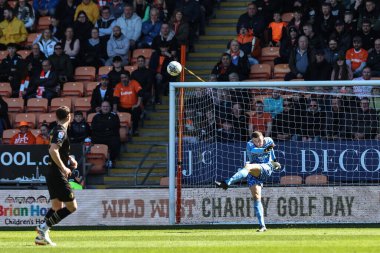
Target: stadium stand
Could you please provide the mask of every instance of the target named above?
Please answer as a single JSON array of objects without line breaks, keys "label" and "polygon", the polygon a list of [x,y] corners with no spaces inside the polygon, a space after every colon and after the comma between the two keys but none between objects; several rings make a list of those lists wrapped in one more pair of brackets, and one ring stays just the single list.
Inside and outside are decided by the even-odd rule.
[{"label": "stadium stand", "polygon": [[280,184],[283,185],[301,185],[302,183],[302,177],[297,175],[292,175],[290,176],[282,176],[280,179]]},{"label": "stadium stand", "polygon": [[266,80],[271,78],[271,66],[268,64],[255,64],[250,67],[250,71],[249,76],[250,79],[261,80]]},{"label": "stadium stand", "polygon": [[12,93],[12,89],[10,85],[10,83],[5,82],[1,82],[3,83],[0,83],[0,96],[5,97],[10,97]]},{"label": "stadium stand", "polygon": [[[84,86],[82,82],[67,82],[63,84],[62,96],[73,96],[82,97],[84,93]],[[84,74],[83,76],[85,76]]]},{"label": "stadium stand", "polygon": [[27,100],[26,112],[47,112],[48,110],[48,99],[44,98],[31,98]]},{"label": "stadium stand", "polygon": [[69,97],[60,97],[58,98],[54,98],[52,99],[49,111],[51,112],[55,112],[60,106],[66,106],[70,108],[72,108],[72,99]]},{"label": "stadium stand", "polygon": [[105,163],[108,158],[108,146],[103,144],[96,144],[92,146],[91,147],[90,152],[86,154],[87,162],[91,164],[90,169],[88,173],[93,174],[103,174],[106,172],[105,169]]},{"label": "stadium stand", "polygon": [[35,128],[36,124],[36,114],[34,113],[20,113],[16,114],[13,125],[14,128],[19,126],[20,122],[27,122],[30,128]]},{"label": "stadium stand", "polygon": [[327,176],[323,175],[310,175],[305,178],[305,184],[310,185],[324,185],[328,183],[328,181]]}]

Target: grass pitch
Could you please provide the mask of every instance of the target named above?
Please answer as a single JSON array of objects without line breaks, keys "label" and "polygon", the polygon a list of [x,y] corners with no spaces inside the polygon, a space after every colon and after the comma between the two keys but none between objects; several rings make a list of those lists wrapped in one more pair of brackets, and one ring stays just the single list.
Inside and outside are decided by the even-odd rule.
[{"label": "grass pitch", "polygon": [[380,228],[280,228],[270,229],[264,233],[257,233],[252,229],[190,229],[135,230],[54,230],[50,233],[53,241],[57,243],[57,247],[39,246],[34,245],[35,231],[0,231],[0,251],[5,253],[22,252],[48,252],[71,253],[75,252],[86,253],[142,252],[146,253],[153,252],[174,252],[178,253],[193,252],[221,253],[230,252],[276,253],[280,252],[299,253],[336,253],[380,253]]}]

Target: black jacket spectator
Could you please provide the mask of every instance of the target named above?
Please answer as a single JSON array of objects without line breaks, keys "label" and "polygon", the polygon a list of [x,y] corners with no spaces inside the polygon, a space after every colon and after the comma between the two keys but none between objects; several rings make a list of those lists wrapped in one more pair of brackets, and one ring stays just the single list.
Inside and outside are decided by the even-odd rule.
[{"label": "black jacket spectator", "polygon": [[[372,72],[371,75],[371,76],[375,77],[379,77],[380,75],[380,39],[379,39],[374,42],[379,44],[376,46],[375,44],[375,49],[370,52],[368,56],[367,62],[367,66],[369,66],[370,67]],[[376,47],[379,49],[378,51],[376,48]]]},{"label": "black jacket spectator", "polygon": [[75,120],[71,123],[69,128],[68,131],[68,135],[71,143],[81,143],[85,140],[84,139],[90,136],[90,131],[91,131],[90,127],[87,122],[84,119],[80,122],[76,122]]},{"label": "black jacket spectator", "polygon": [[315,138],[319,138],[324,136],[325,132],[324,132],[326,124],[326,114],[319,108],[318,103],[312,103],[316,101],[315,100],[311,100],[308,109],[304,113],[302,117],[301,132],[302,137],[309,141],[312,139],[316,141],[317,139]]},{"label": "black jacket spectator", "polygon": [[353,116],[353,134],[354,139],[374,139],[377,133],[378,133],[379,123],[379,119],[375,109],[369,108],[369,101],[367,98],[363,98],[360,102],[360,109],[359,107],[357,111]]},{"label": "black jacket spectator", "polygon": [[74,0],[60,0],[56,8],[56,11],[55,15],[59,21],[61,25],[63,30],[64,30],[68,27],[73,26],[74,19],[74,15],[78,4],[78,1]]},{"label": "black jacket spectator", "polygon": [[32,46],[32,53],[26,57],[25,61],[28,69],[28,73],[30,78],[30,80],[34,80],[37,78],[39,78],[39,76],[42,70],[42,62],[47,59],[46,58],[44,54],[40,52],[39,46],[36,44]]},{"label": "black jacket spectator", "polygon": [[221,59],[214,67],[211,73],[217,76],[217,80],[220,81],[229,81],[229,74],[234,73],[239,73],[239,69],[234,65],[231,62],[231,57],[228,53],[224,53],[221,58]]},{"label": "black jacket spectator", "polygon": [[21,80],[25,77],[26,71],[26,66],[25,62],[20,55],[16,54],[15,55],[11,57],[9,54],[5,59],[3,59],[1,63],[0,74],[0,80],[3,82],[9,82],[12,88],[12,95],[13,97],[18,95]]},{"label": "black jacket spectator", "polygon": [[[52,65],[58,76],[58,80],[62,83],[70,81],[74,80],[73,79],[74,71],[73,69],[72,62],[69,56],[63,53],[62,47],[63,46],[59,44],[54,46],[56,47],[54,48],[62,48],[60,49],[56,49],[54,53],[48,58],[52,64]],[[59,50],[60,52],[57,51]]]},{"label": "black jacket spectator", "polygon": [[273,126],[272,131],[272,135],[274,139],[279,140],[290,140],[294,134],[296,134],[299,129],[299,125],[298,127],[296,126],[295,113],[292,107],[293,107],[292,103],[288,101],[285,100],[283,104],[284,109],[282,113],[278,114],[273,120],[272,124]]},{"label": "black jacket spectator", "polygon": [[8,115],[8,107],[7,103],[3,100],[2,96],[0,96],[0,138],[2,138],[2,134],[4,130],[10,128],[10,123]]},{"label": "black jacket spectator", "polygon": [[100,87],[101,89],[101,84],[99,84],[93,91],[91,99],[91,112],[99,112],[95,109],[100,107],[103,101],[108,101],[111,105],[112,107],[113,99],[113,89],[109,84],[107,87],[104,97],[101,96]]},{"label": "black jacket spectator", "polygon": [[317,53],[316,58],[322,58],[324,59],[319,59],[314,61],[308,68],[305,74],[304,79],[306,81],[326,81],[331,80],[331,66],[324,58],[324,51],[322,50]]},{"label": "black jacket spectator", "polygon": [[146,105],[152,97],[152,89],[154,85],[155,81],[155,73],[151,69],[147,68],[144,66],[140,67],[139,67],[134,71],[132,72],[131,77],[132,80],[136,80],[140,85],[142,87],[143,93],[143,104]]},{"label": "black jacket spectator", "polygon": [[265,19],[258,11],[256,4],[252,3],[250,3],[247,7],[247,12],[241,15],[238,20],[236,27],[236,32],[238,35],[241,26],[243,25],[247,28],[249,29],[253,29],[254,35],[262,39],[264,31],[266,27]]}]

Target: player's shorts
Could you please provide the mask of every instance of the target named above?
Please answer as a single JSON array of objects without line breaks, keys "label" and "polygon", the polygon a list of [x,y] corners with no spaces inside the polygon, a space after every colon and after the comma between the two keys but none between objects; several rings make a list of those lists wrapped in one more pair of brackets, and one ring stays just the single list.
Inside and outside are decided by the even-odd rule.
[{"label": "player's shorts", "polygon": [[251,187],[254,185],[259,185],[262,187],[265,180],[269,177],[270,177],[273,171],[273,165],[270,163],[265,163],[263,164],[259,164],[261,167],[261,171],[259,177],[254,177],[253,175],[249,174],[248,173],[247,180],[248,186]]},{"label": "player's shorts", "polygon": [[75,198],[74,194],[70,185],[67,178],[63,175],[60,172],[58,168],[50,166],[49,169],[50,170],[47,174],[46,179],[48,189],[50,197],[50,199],[58,199],[59,201],[66,202],[70,202],[74,200]]}]

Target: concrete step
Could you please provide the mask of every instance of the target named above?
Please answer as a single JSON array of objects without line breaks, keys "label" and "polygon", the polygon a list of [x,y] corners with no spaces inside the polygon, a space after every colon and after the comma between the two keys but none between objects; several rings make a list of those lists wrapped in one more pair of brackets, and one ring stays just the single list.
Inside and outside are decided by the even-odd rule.
[{"label": "concrete step", "polygon": [[247,3],[246,1],[236,0],[237,1],[232,0],[228,0],[228,2],[221,2],[220,6],[222,10],[223,9],[226,7],[238,7],[245,8],[247,7]]},{"label": "concrete step", "polygon": [[[128,152],[124,153],[121,153],[120,158],[120,160],[129,160],[131,159],[138,160],[136,159],[140,160],[147,154],[144,152]],[[153,149],[152,148],[152,153],[149,154],[148,159],[153,160],[157,160],[162,159],[162,160],[166,159],[166,154],[165,150],[159,149],[158,147]]]},{"label": "concrete step", "polygon": [[[128,142],[127,147],[128,152],[147,152],[152,145],[152,143],[129,143]],[[154,146],[154,151],[157,152],[166,152],[167,148],[166,146],[156,146],[155,148]]]},{"label": "concrete step", "polygon": [[240,16],[242,14],[246,12],[246,8],[242,7],[231,7],[229,8],[225,8],[218,10],[215,12],[216,16],[216,19],[233,19],[235,18],[237,24],[238,19]]},{"label": "concrete step", "polygon": [[[136,172],[136,168],[126,169],[122,169],[118,168],[120,169],[112,169],[108,172],[110,172],[109,176],[125,176],[132,177],[134,176]],[[169,170],[165,167],[155,167],[151,172],[151,174],[152,176],[157,175],[163,176],[167,175],[168,171]],[[141,168],[138,172],[139,175],[141,175],[145,174],[149,172],[150,168]]]},{"label": "concrete step", "polygon": [[147,137],[152,136],[150,137],[157,136],[167,136],[169,135],[169,131],[168,127],[164,128],[157,129],[153,128],[146,128],[144,127],[139,129],[139,136],[142,137]]},{"label": "concrete step", "polygon": [[200,61],[204,61],[204,60],[217,62],[220,58],[221,57],[221,53],[217,52],[210,52],[208,53],[193,53],[189,56],[189,60],[188,62]]},{"label": "concrete step", "polygon": [[232,36],[236,36],[236,28],[231,26],[232,27],[207,27],[206,30],[206,34],[209,35],[217,35]]},{"label": "concrete step", "polygon": [[[123,185],[127,186],[131,186],[135,185],[135,178],[133,177],[112,176],[105,176],[104,179],[105,184],[109,185],[110,186],[118,185],[122,186]],[[160,180],[162,176],[153,176],[149,177],[147,181],[146,180],[146,185],[159,185]],[[138,176],[137,179],[138,184],[144,179],[145,175],[143,176]]]}]

